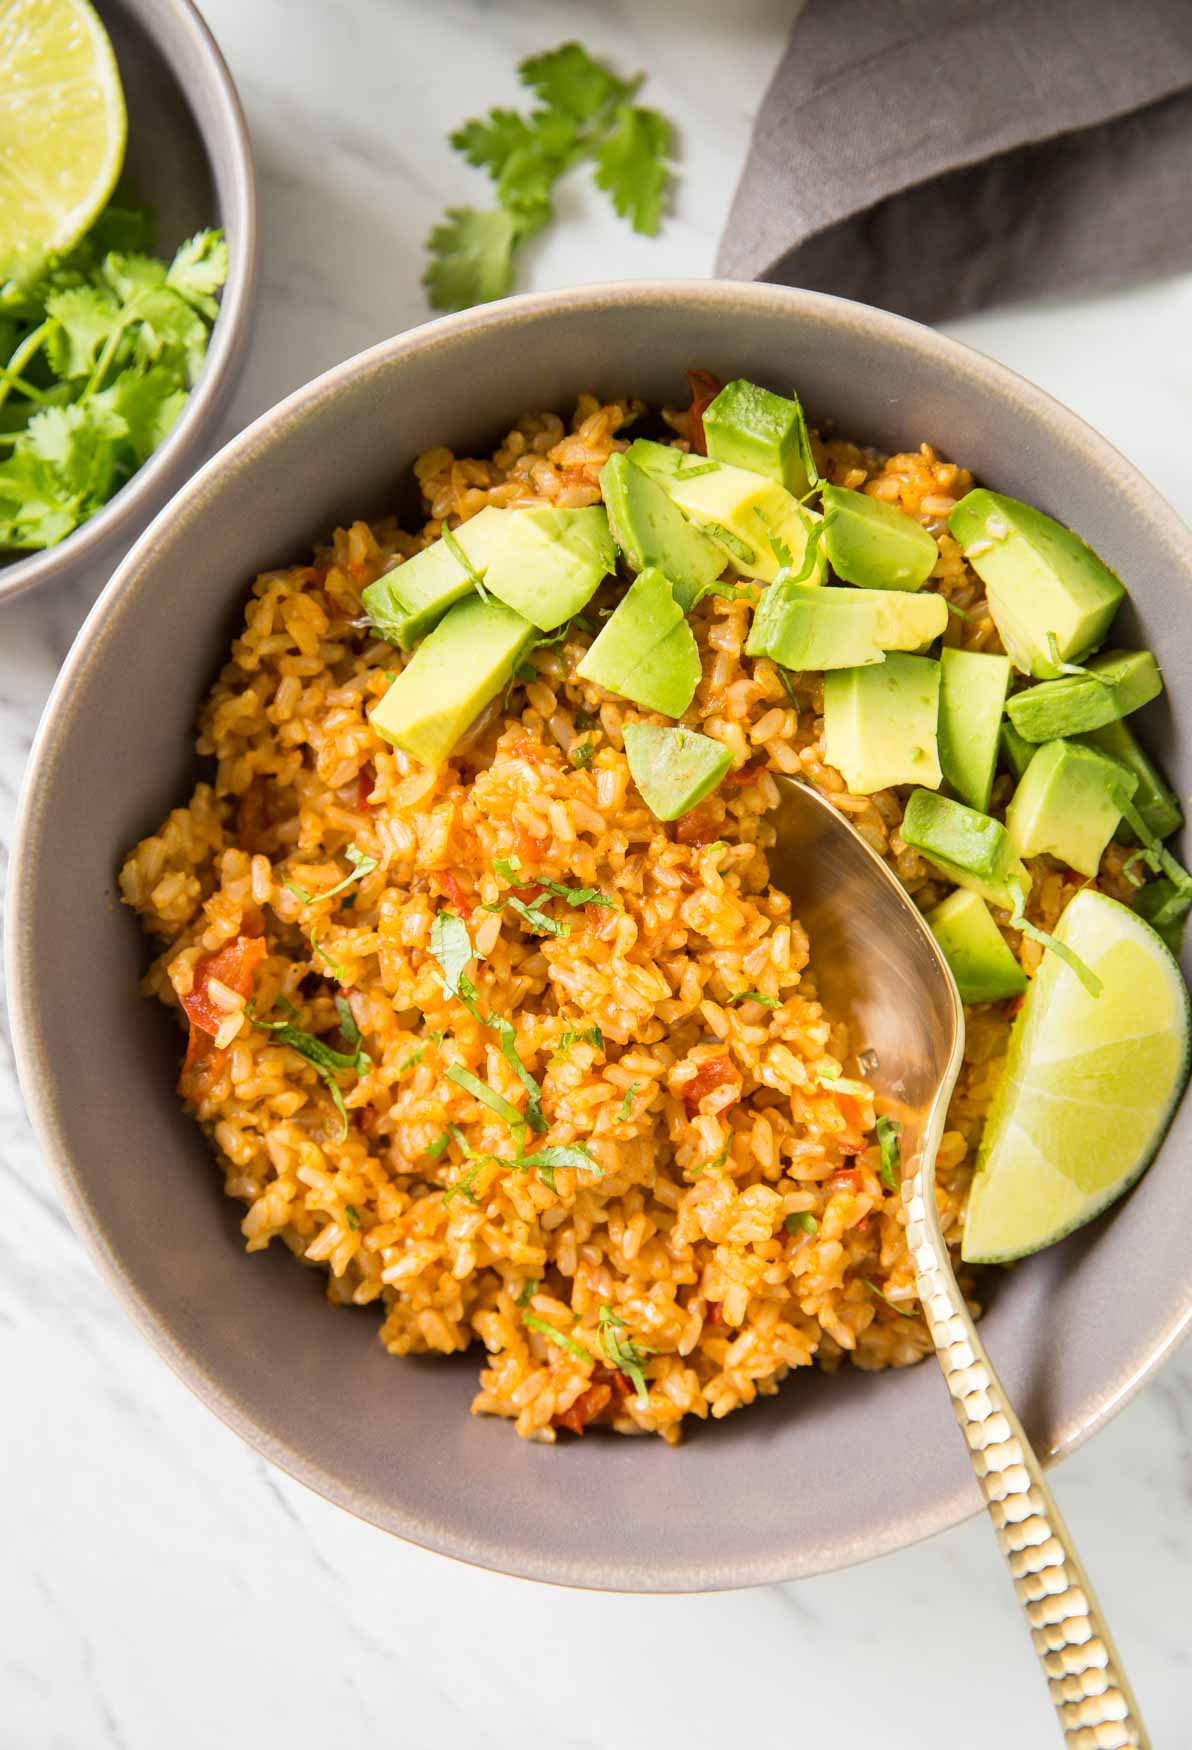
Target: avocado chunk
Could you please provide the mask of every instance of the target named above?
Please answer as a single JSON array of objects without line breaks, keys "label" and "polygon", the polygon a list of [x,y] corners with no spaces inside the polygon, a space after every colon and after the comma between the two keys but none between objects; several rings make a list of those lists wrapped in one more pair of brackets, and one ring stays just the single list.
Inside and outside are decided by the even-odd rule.
[{"label": "avocado chunk", "polygon": [[808,493],[818,480],[804,414],[796,395],[787,399],[742,378],[728,383],[704,411],[702,418],[708,458],[772,478],[798,498]]},{"label": "avocado chunk", "polygon": [[767,656],[785,667],[796,670],[837,669],[880,663],[890,650],[924,650],[941,634],[948,620],[944,598],[934,593],[922,595],[891,591],[870,591],[800,584],[786,578],[772,585],[764,594],[755,613],[745,648],[746,654]]},{"label": "avocado chunk", "polygon": [[689,521],[654,480],[630,461],[624,452],[613,452],[601,471],[600,484],[613,538],[635,573],[654,567],[662,569],[672,583],[676,600],[687,613],[702,593],[720,577],[726,563],[724,550]]},{"label": "avocado chunk", "polygon": [[977,487],[959,501],[949,516],[949,528],[985,585],[990,610],[1008,655],[1019,671],[1051,679],[1061,673],[1049,643],[1049,634],[1055,637],[1059,660],[1078,661],[1104,641],[1125,590],[1120,580],[1077,535],[1030,505]]},{"label": "avocado chunk", "polygon": [[362,591],[362,603],[375,632],[407,652],[433,628],[454,604],[474,591],[473,576],[446,542],[440,538],[369,585]]},{"label": "avocado chunk", "polygon": [[1149,651],[1111,651],[1090,660],[1084,673],[1068,675],[1027,688],[1011,697],[1006,708],[1011,722],[1024,739],[1036,743],[1089,732],[1124,717],[1149,702],[1162,691],[1162,681],[1155,659]]},{"label": "avocado chunk", "polygon": [[939,548],[928,530],[899,508],[856,490],[825,485],[820,500],[825,517],[824,545],[828,560],[838,577],[861,588],[916,591],[928,580],[939,558]]},{"label": "avocado chunk", "polygon": [[[1134,773],[1138,781],[1132,800],[1134,808],[1148,830],[1156,839],[1163,840],[1178,830],[1182,823],[1183,817],[1179,802],[1127,724],[1119,720],[1075,739],[1118,761]],[[1124,822],[1117,836],[1128,842],[1134,842],[1134,832]]]},{"label": "avocado chunk", "polygon": [[443,763],[482,709],[506,687],[519,662],[538,637],[535,627],[502,603],[472,595],[453,606],[420,646],[369,716],[373,727],[385,740],[413,755],[422,765],[435,767]]},{"label": "avocado chunk", "polygon": [[[629,461],[650,475],[687,519],[715,541],[740,574],[771,582],[783,568],[792,568],[797,575],[805,561],[808,541],[821,519],[778,483],[744,469],[683,452],[672,446],[638,439],[626,451]],[[808,582],[822,582],[825,562],[817,548],[812,556]]]},{"label": "avocado chunk", "polygon": [[1178,957],[1182,950],[1186,919],[1192,907],[1192,883],[1184,889],[1167,877],[1161,877],[1145,885],[1135,897],[1134,908],[1157,932],[1174,955]]},{"label": "avocado chunk", "polygon": [[977,894],[994,906],[1010,909],[1013,899],[1008,884],[1012,878],[1021,881],[1024,892],[1029,888],[1030,879],[1003,825],[998,821],[959,802],[924,789],[916,789],[909,798],[899,832],[905,844],[921,851],[947,878]]},{"label": "avocado chunk", "polygon": [[731,750],[712,738],[684,728],[631,723],[624,727],[624,744],[631,775],[646,804],[659,820],[670,821],[689,811],[717,787],[732,765]]},{"label": "avocado chunk", "polygon": [[702,672],[697,643],[664,572],[650,567],[637,577],[578,666],[578,675],[644,707],[674,717],[680,717],[691,703]]},{"label": "avocado chunk", "polygon": [[984,900],[976,893],[961,888],[927,913],[927,920],[954,976],[961,1000],[968,1003],[997,1001],[1022,994],[1028,983],[1022,967],[1004,939]]},{"label": "avocado chunk", "polygon": [[1016,780],[1022,777],[1036,750],[1036,745],[1025,740],[1007,719],[1001,722],[999,737],[999,748],[1001,762]]},{"label": "avocado chunk", "polygon": [[497,597],[543,631],[554,630],[582,608],[617,561],[605,510],[600,506],[567,509],[539,506],[508,510],[489,506],[366,588],[361,597],[375,628],[404,649],[410,649],[455,603],[476,589],[478,577],[483,592]]},{"label": "avocado chunk", "polygon": [[998,751],[1000,726],[1011,677],[1011,665],[1008,657],[945,647],[941,654],[941,678],[939,736],[940,761],[945,780],[962,800],[979,812],[988,812]]},{"label": "avocado chunk", "polygon": [[928,657],[891,653],[879,664],[828,671],[824,677],[824,732],[826,760],[844,775],[850,794],[869,794],[895,785],[914,784],[934,788],[942,781],[937,739],[940,690],[940,664]]},{"label": "avocado chunk", "polygon": [[1058,739],[1038,748],[1006,809],[1006,827],[1016,852],[1024,857],[1046,852],[1091,878],[1098,873],[1101,857],[1121,818],[1123,802],[1129,800],[1138,782],[1133,773],[1091,748]]}]

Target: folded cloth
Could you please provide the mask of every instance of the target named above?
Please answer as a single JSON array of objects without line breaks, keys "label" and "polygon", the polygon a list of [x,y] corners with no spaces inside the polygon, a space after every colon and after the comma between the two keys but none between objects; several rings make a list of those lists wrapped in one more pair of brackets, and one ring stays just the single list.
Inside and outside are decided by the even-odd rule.
[{"label": "folded cloth", "polygon": [[837,293],[931,322],[1021,297],[1121,283],[1192,264],[1192,0],[807,0],[761,109],[720,250],[718,270],[727,277],[764,279]]}]

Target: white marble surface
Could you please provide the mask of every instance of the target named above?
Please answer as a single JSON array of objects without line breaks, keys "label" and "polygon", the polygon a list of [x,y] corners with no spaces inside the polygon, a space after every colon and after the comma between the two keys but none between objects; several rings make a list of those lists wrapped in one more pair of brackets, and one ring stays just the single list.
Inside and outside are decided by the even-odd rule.
[{"label": "white marble surface", "polygon": [[[384,1537],[274,1472],[199,1406],[131,1329],[64,1222],[39,1162],[0,1036],[0,1155],[6,1214],[0,1229],[0,1500],[0,1745],[18,1750],[207,1750],[211,1746],[375,1742],[516,1750],[542,1737],[562,1750],[636,1750],[680,1737],[693,1750],[741,1738],[743,1693],[751,1742],[913,1750],[1033,1750],[1058,1740],[990,1531],[980,1522],[878,1563],[808,1583],[715,1597],[632,1599],[561,1593],[470,1570]],[[513,100],[515,59],[577,33],[624,64],[656,68],[650,97],[682,121],[686,167],[679,209],[659,244],[632,238],[579,182],[562,201],[568,220],[528,264],[533,287],[646,273],[706,275],[759,98],[792,9],[782,0],[609,1],[597,8],[505,0],[207,0],[207,14],[241,87],[258,151],[264,224],[264,284],[258,341],[228,432],[322,367],[423,317],[420,241],[442,204],[478,193],[472,174],[444,146],[447,127],[491,102]],[[1167,1750],[1192,1742],[1188,1652],[1192,1566],[1192,1349],[1186,1350],[1099,1439],[1057,1473],[1059,1494],[1111,1615],[1155,1738]],[[1192,278],[1118,294],[966,321],[956,332],[1041,382],[1100,426],[1192,517],[1186,410],[1192,405]],[[95,586],[77,588],[0,613],[0,857],[9,838],[23,760],[50,681]]]}]

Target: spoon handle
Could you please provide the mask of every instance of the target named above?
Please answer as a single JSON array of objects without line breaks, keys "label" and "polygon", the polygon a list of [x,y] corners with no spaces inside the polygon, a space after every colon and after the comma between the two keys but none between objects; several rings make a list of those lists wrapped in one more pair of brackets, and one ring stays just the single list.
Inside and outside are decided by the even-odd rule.
[{"label": "spoon handle", "polygon": [[918,1294],[959,1422],[1042,1667],[1068,1750],[1150,1750],[1150,1741],[1102,1613],[1037,1458],[979,1338],[958,1285],[941,1231],[934,1192],[934,1151],[902,1183],[908,1240],[916,1271]]}]

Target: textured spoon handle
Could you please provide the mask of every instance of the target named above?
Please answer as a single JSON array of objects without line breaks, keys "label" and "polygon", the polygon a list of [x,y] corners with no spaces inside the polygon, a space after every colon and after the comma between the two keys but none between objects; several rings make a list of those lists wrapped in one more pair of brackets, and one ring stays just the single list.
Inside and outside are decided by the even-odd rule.
[{"label": "textured spoon handle", "polygon": [[1098,1604],[1037,1459],[981,1343],[958,1286],[938,1222],[932,1162],[905,1176],[903,1190],[908,1239],[916,1270],[918,1292],[952,1402],[1032,1636],[1069,1750],[1115,1750],[1130,1745],[1149,1750],[1150,1742]]}]

